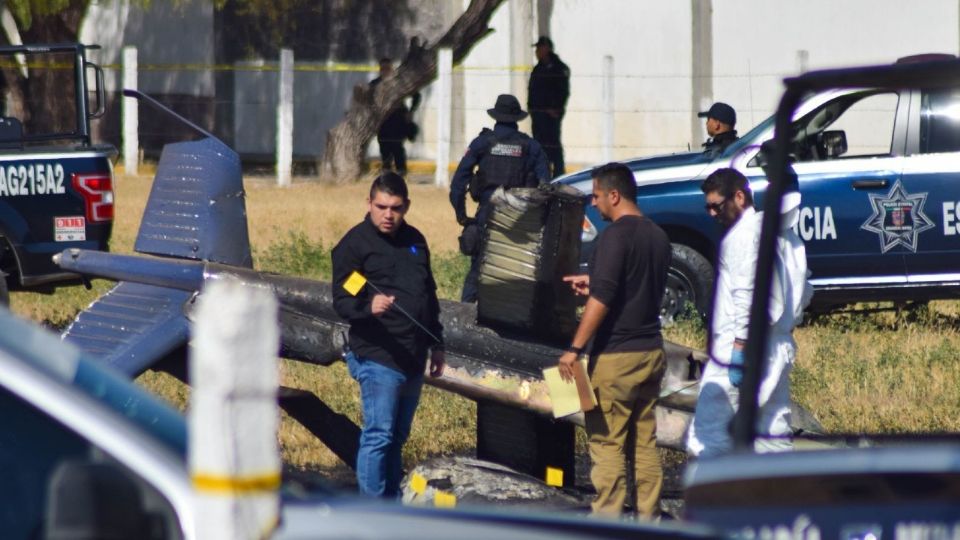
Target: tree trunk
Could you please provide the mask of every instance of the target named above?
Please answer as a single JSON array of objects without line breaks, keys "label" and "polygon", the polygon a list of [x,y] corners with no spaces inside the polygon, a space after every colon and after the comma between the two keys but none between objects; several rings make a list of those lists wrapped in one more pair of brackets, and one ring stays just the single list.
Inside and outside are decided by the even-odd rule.
[{"label": "tree trunk", "polygon": [[[67,132],[75,130],[74,76],[73,69],[46,67],[28,70],[29,76],[25,79],[18,68],[5,68],[2,73],[6,83],[6,112],[21,120],[27,133]],[[62,43],[75,43],[78,39],[79,28],[90,0],[70,0],[66,6],[54,13],[32,13],[29,27],[24,27],[21,21],[17,20],[18,29],[23,44]],[[37,57],[27,59],[31,62],[63,62],[63,57]]]},{"label": "tree trunk", "polygon": [[472,0],[469,6],[438,42],[430,47],[413,37],[406,56],[393,77],[384,81],[372,90],[366,83],[355,86],[350,107],[343,120],[328,132],[326,146],[318,168],[321,182],[348,182],[356,180],[363,174],[365,149],[388,114],[407,96],[419,90],[437,77],[437,51],[442,48],[452,48],[454,63],[459,63],[469,52],[475,44],[492,31],[488,26],[491,15],[504,0]]}]

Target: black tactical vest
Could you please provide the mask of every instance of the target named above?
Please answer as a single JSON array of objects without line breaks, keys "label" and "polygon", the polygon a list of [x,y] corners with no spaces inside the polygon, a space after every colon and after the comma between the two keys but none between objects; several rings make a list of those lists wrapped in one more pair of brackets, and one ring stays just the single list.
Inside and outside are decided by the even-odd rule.
[{"label": "black tactical vest", "polygon": [[521,187],[528,186],[533,175],[531,170],[529,174],[524,171],[524,165],[529,152],[530,138],[523,133],[515,132],[499,138],[491,131],[488,139],[489,143],[487,150],[480,158],[477,173],[481,180],[482,190],[490,186]]}]

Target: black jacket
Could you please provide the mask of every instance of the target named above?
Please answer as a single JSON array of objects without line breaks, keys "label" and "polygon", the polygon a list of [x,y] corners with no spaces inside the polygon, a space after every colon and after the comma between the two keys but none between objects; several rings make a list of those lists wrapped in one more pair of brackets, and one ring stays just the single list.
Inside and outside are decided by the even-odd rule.
[{"label": "black jacket", "polygon": [[[430,256],[425,238],[417,229],[403,222],[394,238],[380,233],[373,224],[368,213],[365,220],[347,232],[332,251],[333,273],[333,301],[335,311],[350,323],[349,345],[356,355],[411,374],[424,372],[428,348],[434,345],[434,340],[402,313],[400,307],[443,341],[443,329],[439,319],[439,306],[434,278],[430,266]],[[395,295],[395,306],[379,317],[372,316],[371,302],[374,295],[379,293],[376,289],[387,295]],[[367,283],[355,297],[343,288],[343,284],[355,270],[367,278]]]},{"label": "black jacket", "polygon": [[715,157],[723,153],[724,150],[739,139],[736,130],[731,130],[717,135],[711,139],[704,143],[704,152],[709,153],[711,157]]},{"label": "black jacket", "polygon": [[565,109],[569,94],[569,82],[570,72],[568,67],[555,53],[551,53],[548,57],[536,64],[531,73],[528,88],[528,97],[527,108],[532,113],[552,109],[558,110],[562,113]]}]

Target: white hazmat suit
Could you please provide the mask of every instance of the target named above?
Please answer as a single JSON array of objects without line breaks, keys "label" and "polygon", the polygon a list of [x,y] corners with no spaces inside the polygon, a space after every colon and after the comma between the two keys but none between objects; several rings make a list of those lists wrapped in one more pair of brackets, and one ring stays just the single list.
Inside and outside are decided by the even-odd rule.
[{"label": "white hazmat suit", "polygon": [[[722,240],[718,263],[719,267],[711,329],[711,360],[704,368],[694,420],[690,426],[687,439],[688,453],[693,456],[708,457],[729,452],[732,448],[730,424],[738,405],[739,389],[730,384],[728,368],[735,339],[747,340],[750,307],[753,293],[762,218],[762,213],[748,207]],[[783,200],[781,230],[778,236],[769,311],[770,328],[766,353],[767,363],[759,394],[759,408],[755,449],[759,452],[783,451],[791,448],[789,375],[795,358],[795,344],[791,331],[802,319],[803,311],[812,297],[812,288],[809,282],[804,245],[792,227],[798,220],[800,193],[793,192],[785,195]]]}]

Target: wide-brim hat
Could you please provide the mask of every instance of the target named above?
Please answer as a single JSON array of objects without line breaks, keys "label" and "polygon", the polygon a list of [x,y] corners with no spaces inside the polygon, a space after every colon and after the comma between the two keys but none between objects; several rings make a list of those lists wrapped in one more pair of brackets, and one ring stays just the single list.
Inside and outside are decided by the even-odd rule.
[{"label": "wide-brim hat", "polygon": [[528,113],[522,109],[518,100],[515,96],[508,94],[502,94],[498,96],[494,107],[486,111],[493,119],[503,122],[517,122],[527,117]]}]

